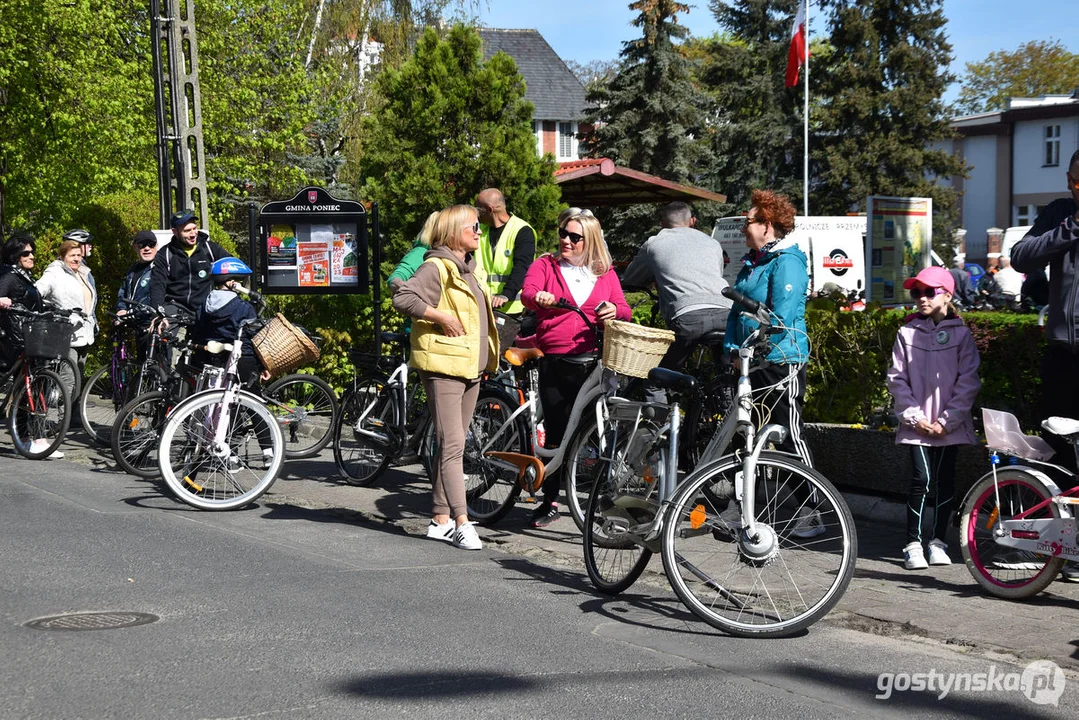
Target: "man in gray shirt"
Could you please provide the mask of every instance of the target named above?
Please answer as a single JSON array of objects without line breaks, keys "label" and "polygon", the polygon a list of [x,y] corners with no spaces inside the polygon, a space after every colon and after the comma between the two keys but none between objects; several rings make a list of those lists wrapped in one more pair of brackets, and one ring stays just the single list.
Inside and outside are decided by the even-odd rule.
[{"label": "man in gray shirt", "polygon": [[[661,231],[644,243],[622,277],[623,287],[644,287],[653,282],[657,288],[660,311],[667,325],[675,334],[675,339],[659,366],[680,371],[702,335],[714,330],[724,332],[732,302],[720,294],[728,284],[723,278],[724,262],[723,252],[719,242],[694,227],[696,221],[688,204],[675,201],[661,208],[659,215]],[[662,390],[647,388],[649,400],[662,402],[666,399]]]}]

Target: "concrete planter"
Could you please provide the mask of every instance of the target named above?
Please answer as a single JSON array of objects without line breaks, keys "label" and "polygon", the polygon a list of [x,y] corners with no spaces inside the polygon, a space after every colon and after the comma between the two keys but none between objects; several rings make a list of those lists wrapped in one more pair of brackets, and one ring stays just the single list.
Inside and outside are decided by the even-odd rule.
[{"label": "concrete planter", "polygon": [[[812,452],[816,469],[842,490],[870,493],[904,501],[913,475],[910,447],[895,444],[895,432],[867,429],[855,426],[827,424],[806,424],[806,438]],[[990,470],[987,451],[984,445],[961,446],[957,462],[957,502],[980,477]]]}]

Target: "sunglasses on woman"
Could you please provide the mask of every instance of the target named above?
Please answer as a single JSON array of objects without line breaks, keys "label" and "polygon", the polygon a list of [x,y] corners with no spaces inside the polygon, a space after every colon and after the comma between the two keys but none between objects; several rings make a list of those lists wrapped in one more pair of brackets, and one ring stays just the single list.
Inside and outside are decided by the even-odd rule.
[{"label": "sunglasses on woman", "polygon": [[583,242],[584,236],[576,233],[570,232],[564,228],[560,228],[558,233],[560,239],[569,239],[572,243],[577,244]]},{"label": "sunglasses on woman", "polygon": [[923,297],[931,299],[937,295],[948,292],[942,288],[929,287],[924,289],[915,287],[908,291],[913,299],[919,299]]}]

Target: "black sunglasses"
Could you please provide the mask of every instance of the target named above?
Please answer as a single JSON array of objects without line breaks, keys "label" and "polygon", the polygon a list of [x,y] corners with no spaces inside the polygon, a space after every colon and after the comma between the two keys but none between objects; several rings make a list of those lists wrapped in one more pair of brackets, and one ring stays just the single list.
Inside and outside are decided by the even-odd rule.
[{"label": "black sunglasses", "polygon": [[25,250],[20,253],[18,257],[20,258],[24,258],[29,257],[34,255],[34,251],[32,250]]},{"label": "black sunglasses", "polygon": [[910,294],[913,299],[919,299],[923,297],[930,299],[947,291],[942,288],[931,287],[923,289],[915,287],[909,290]]},{"label": "black sunglasses", "polygon": [[157,245],[156,241],[144,240],[146,241],[141,241],[135,244],[136,249],[142,249],[154,247]]},{"label": "black sunglasses", "polygon": [[575,244],[583,242],[585,236],[575,233],[569,232],[564,228],[560,228],[558,233],[560,239],[568,239]]}]

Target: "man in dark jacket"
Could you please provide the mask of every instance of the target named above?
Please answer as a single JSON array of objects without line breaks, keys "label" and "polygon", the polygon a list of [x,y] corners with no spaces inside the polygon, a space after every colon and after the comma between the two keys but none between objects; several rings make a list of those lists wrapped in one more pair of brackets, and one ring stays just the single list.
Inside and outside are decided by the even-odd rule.
[{"label": "man in dark jacket", "polygon": [[[130,314],[134,317],[135,326],[144,329],[152,318],[149,312],[134,305],[130,301],[152,306],[151,293],[152,264],[158,249],[156,236],[150,229],[137,232],[133,240],[133,247],[138,258],[127,272],[117,295],[116,312],[120,316]],[[143,360],[149,347],[149,335],[139,332],[137,340],[138,360]]]},{"label": "man in dark jacket", "polygon": [[180,210],[171,217],[171,225],[174,237],[171,242],[158,252],[152,263],[151,278],[150,304],[156,308],[168,305],[173,305],[192,315],[196,312],[212,289],[211,268],[215,260],[230,256],[229,252],[218,244],[210,240],[207,233],[198,229],[197,218],[192,210]]},{"label": "man in dark jacket", "polygon": [[[1033,273],[1049,267],[1049,308],[1045,331],[1047,345],[1041,368],[1042,388],[1041,417],[1059,416],[1074,417],[1079,406],[1079,280],[1076,266],[1079,243],[1079,150],[1071,157],[1066,177],[1071,196],[1053,201],[1039,213],[1032,228],[1011,250],[1012,267],[1023,273]],[[1053,461],[1073,469],[1077,466],[1074,451],[1067,442],[1050,433],[1045,438],[1056,451]],[[1069,562],[1065,567],[1064,578],[1079,583],[1079,567]]]}]

